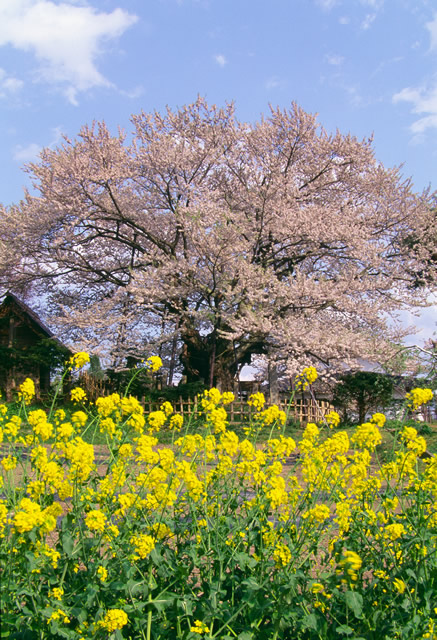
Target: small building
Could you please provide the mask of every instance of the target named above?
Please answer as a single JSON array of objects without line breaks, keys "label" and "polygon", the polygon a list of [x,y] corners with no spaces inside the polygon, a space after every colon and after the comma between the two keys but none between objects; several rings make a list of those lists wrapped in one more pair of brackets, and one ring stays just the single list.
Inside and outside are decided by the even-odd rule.
[{"label": "small building", "polygon": [[72,354],[70,350],[58,340],[29,307],[12,293],[7,293],[0,305],[0,390],[5,392],[7,400],[11,400],[13,391],[29,376],[35,383],[37,396],[47,393],[50,388],[50,381],[53,371],[60,366]]}]

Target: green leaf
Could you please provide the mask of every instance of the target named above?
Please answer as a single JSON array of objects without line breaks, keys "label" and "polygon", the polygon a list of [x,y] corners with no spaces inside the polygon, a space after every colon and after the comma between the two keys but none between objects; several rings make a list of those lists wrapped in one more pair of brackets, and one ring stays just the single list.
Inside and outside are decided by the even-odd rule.
[{"label": "green leaf", "polygon": [[74,546],[74,540],[70,533],[65,531],[62,535],[62,547],[65,554],[69,557],[72,555]]},{"label": "green leaf", "polygon": [[168,593],[163,595],[156,599],[153,599],[153,600],[149,602],[160,612],[166,607],[167,607],[172,604],[177,596],[177,594],[170,594]]},{"label": "green leaf", "polygon": [[85,595],[86,593],[86,599],[85,606],[87,607],[91,607],[94,601],[96,596],[98,593],[98,589],[96,589],[93,585],[89,585],[86,590]]},{"label": "green leaf", "polygon": [[347,605],[353,612],[357,618],[360,618],[362,614],[363,602],[363,597],[359,593],[350,590],[346,592],[345,596]]},{"label": "green leaf", "polygon": [[319,623],[318,618],[314,613],[311,613],[304,618],[302,623],[305,628],[313,629],[313,630],[317,631],[319,627]]},{"label": "green leaf", "polygon": [[247,579],[243,581],[242,580],[242,585],[244,585],[248,587],[250,591],[256,591],[262,588],[254,578],[251,577]]},{"label": "green leaf", "polygon": [[250,632],[244,631],[238,635],[238,640],[253,640],[254,637],[252,632]]},{"label": "green leaf", "polygon": [[343,635],[349,635],[353,633],[354,633],[354,629],[347,625],[341,625],[336,628],[336,632]]}]

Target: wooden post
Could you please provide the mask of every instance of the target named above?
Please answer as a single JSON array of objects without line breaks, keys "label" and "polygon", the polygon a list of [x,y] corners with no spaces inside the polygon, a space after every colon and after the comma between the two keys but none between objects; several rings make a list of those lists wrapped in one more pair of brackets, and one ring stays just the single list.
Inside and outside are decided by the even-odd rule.
[{"label": "wooden post", "polygon": [[270,403],[277,404],[279,400],[278,374],[277,368],[275,364],[268,362],[268,373],[269,389],[269,393]]}]

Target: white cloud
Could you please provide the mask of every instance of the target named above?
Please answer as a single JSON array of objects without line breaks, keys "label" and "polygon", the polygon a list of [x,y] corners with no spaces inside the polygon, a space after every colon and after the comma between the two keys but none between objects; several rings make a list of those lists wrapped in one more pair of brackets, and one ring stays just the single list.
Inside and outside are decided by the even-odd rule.
[{"label": "white cloud", "polygon": [[[421,136],[426,130],[430,129],[437,128],[437,74],[427,83],[417,87],[406,87],[392,96],[392,100],[395,104],[402,102],[409,102],[412,106],[411,112],[422,116],[413,122],[410,129],[415,136],[417,141],[421,141]],[[430,51],[437,50],[437,11],[432,21],[427,23],[426,27],[430,33]]]},{"label": "white cloud", "polygon": [[344,61],[344,57],[336,54],[326,54],[325,58],[329,65],[337,66],[341,65]]},{"label": "white cloud", "polygon": [[0,0],[0,46],[10,45],[15,48],[33,54],[39,62],[38,73],[40,80],[64,87],[66,96],[73,104],[77,103],[77,93],[98,86],[112,86],[111,82],[101,74],[96,65],[97,58],[102,52],[102,44],[122,35],[125,30],[137,21],[137,17],[119,8],[109,13],[99,12],[91,6],[79,6],[65,2],[59,4],[49,0]]},{"label": "white cloud", "polygon": [[0,98],[7,97],[17,92],[21,89],[23,85],[22,81],[18,79],[8,75],[4,69],[0,68]]},{"label": "white cloud", "polygon": [[224,55],[222,54],[216,54],[214,57],[215,62],[220,66],[223,67],[227,64],[227,61]]},{"label": "white cloud", "polygon": [[133,88],[134,89],[126,90],[121,90],[120,93],[130,99],[136,99],[144,95],[145,91],[144,87],[142,85],[138,85]]},{"label": "white cloud", "polygon": [[364,19],[361,24],[361,28],[364,30],[368,30],[378,15],[374,12],[372,13],[366,14],[365,18]]},{"label": "white cloud", "polygon": [[431,39],[431,41],[430,46],[431,50],[437,49],[437,12],[436,12],[432,21],[426,24],[426,26],[430,33]]},{"label": "white cloud", "polygon": [[[13,154],[13,160],[21,164],[24,163],[37,161],[39,155],[43,149],[43,147],[36,143],[30,143],[26,146],[16,145]],[[51,134],[53,138],[46,147],[53,148],[61,141],[63,135],[61,127],[56,127],[52,129]]]},{"label": "white cloud", "polygon": [[384,0],[361,0],[361,4],[365,5],[363,6],[368,6],[376,10],[380,9],[383,5],[384,4]]},{"label": "white cloud", "polygon": [[31,162],[37,160],[39,155],[42,150],[41,146],[35,143],[31,143],[26,146],[18,145],[14,148],[13,158],[15,162],[22,163]]},{"label": "white cloud", "polygon": [[403,89],[392,97],[395,104],[402,101],[408,102],[413,105],[412,112],[418,114],[425,114],[413,123],[410,128],[414,134],[421,134],[426,130],[430,128],[437,128],[437,83],[431,87],[422,87],[416,88],[408,87]]},{"label": "white cloud", "polygon": [[318,5],[323,9],[328,11],[338,4],[338,0],[316,0],[317,5]]},{"label": "white cloud", "polygon": [[272,76],[267,79],[267,80],[265,84],[266,89],[272,89],[283,88],[286,84],[284,80],[278,76]]},{"label": "white cloud", "polygon": [[339,23],[343,25],[346,25],[350,23],[350,18],[347,16],[341,16],[339,19]]}]

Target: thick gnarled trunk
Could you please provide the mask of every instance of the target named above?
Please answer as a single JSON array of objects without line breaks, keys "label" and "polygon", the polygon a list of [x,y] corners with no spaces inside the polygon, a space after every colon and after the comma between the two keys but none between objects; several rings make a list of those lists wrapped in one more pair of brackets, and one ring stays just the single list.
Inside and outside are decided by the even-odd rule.
[{"label": "thick gnarled trunk", "polygon": [[250,363],[252,354],[259,354],[264,352],[265,346],[261,340],[241,342],[237,344],[221,335],[215,330],[203,337],[194,327],[185,326],[181,333],[181,338],[184,344],[181,356],[181,362],[184,368],[183,374],[186,378],[187,383],[202,382],[208,387],[217,387],[222,391],[233,390],[237,381],[238,374],[242,366]]}]

